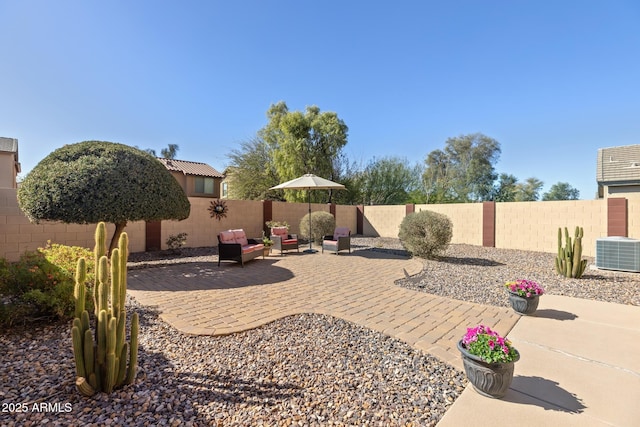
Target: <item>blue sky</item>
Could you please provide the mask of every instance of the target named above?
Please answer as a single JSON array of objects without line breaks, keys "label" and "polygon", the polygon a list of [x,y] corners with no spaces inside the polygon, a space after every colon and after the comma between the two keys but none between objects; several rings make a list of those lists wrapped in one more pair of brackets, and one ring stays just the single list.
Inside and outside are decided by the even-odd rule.
[{"label": "blue sky", "polygon": [[228,163],[227,154],[265,125],[268,106],[283,99],[292,111],[316,104],[323,111],[335,111],[349,127],[349,141],[344,150],[351,160],[365,164],[374,157],[397,156],[421,163],[430,151],[443,147],[447,138],[478,131],[499,141],[503,150],[496,171],[515,174],[521,181],[533,176],[545,182],[544,191],[558,181],[567,181],[580,190],[581,198],[592,199],[596,192],[595,172],[597,148],[640,143],[640,4],[637,0],[437,1],[216,1],[139,1],[0,0],[0,136],[18,138],[23,174],[30,170],[51,151],[66,144],[89,140],[107,140],[159,151],[169,144],[179,144],[179,159],[205,162],[222,171]]}]

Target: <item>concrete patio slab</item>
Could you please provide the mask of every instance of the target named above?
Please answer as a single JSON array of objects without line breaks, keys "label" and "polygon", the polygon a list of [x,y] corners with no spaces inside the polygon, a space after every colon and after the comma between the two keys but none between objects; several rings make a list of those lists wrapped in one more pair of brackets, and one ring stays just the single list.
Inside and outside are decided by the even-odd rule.
[{"label": "concrete patio slab", "polygon": [[621,305],[545,294],[541,299],[539,308],[534,316],[524,316],[507,336],[521,353],[521,360],[516,363],[514,377],[511,387],[504,399],[491,399],[481,396],[469,385],[441,420],[437,427],[460,426],[473,419],[476,426],[495,426],[496,414],[515,426],[640,426],[640,368],[638,355],[640,351],[640,307]]}]

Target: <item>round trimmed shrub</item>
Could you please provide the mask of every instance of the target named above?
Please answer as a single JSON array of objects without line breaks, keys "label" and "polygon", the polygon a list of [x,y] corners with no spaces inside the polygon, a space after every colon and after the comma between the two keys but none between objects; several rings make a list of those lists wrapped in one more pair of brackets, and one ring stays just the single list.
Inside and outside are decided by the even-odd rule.
[{"label": "round trimmed shrub", "polygon": [[414,256],[430,259],[436,257],[447,249],[452,237],[452,224],[449,218],[442,214],[430,211],[421,211],[406,216],[401,223],[398,236],[404,248]]},{"label": "round trimmed shrub", "polygon": [[316,243],[321,243],[323,236],[333,234],[335,227],[335,219],[333,215],[324,211],[311,212],[311,233],[309,229],[309,214],[307,214],[300,220],[300,235],[305,239],[309,239],[310,235]]}]

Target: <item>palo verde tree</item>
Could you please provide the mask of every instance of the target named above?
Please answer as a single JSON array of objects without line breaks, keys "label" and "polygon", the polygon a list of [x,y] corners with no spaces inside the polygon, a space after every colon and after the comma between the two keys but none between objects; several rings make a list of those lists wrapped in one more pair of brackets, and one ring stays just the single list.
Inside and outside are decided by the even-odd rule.
[{"label": "palo verde tree", "polygon": [[[298,177],[304,174],[311,173],[332,180],[337,179],[334,175],[336,171],[335,163],[339,158],[342,148],[346,145],[348,128],[335,112],[321,112],[317,106],[307,107],[305,112],[289,110],[284,101],[271,105],[267,113],[269,121],[265,127],[259,131],[259,137],[267,143],[270,149],[274,167],[281,181],[287,181]],[[288,191],[285,196],[288,201],[297,202],[306,201],[307,191]],[[317,199],[323,192],[313,192],[312,197]]]},{"label": "palo verde tree", "polygon": [[67,223],[90,224],[104,222],[116,224],[115,233],[111,240],[109,252],[117,246],[118,240],[128,221],[153,221],[171,219],[182,220],[189,216],[190,204],[183,190],[164,165],[148,153],[123,144],[100,141],[87,141],[64,146],[54,151],[41,161],[26,177],[18,191],[19,206],[32,222],[44,220],[57,220]]}]

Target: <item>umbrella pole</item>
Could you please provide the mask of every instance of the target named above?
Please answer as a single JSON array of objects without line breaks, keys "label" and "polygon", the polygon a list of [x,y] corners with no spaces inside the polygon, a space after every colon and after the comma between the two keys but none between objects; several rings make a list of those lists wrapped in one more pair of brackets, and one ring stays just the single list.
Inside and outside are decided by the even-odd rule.
[{"label": "umbrella pole", "polygon": [[311,212],[311,204],[310,193],[310,189],[306,189],[308,190],[308,202],[309,222],[309,249],[304,251],[306,253],[313,253],[317,252],[312,248],[312,240],[313,238],[311,225],[312,227]]}]

